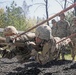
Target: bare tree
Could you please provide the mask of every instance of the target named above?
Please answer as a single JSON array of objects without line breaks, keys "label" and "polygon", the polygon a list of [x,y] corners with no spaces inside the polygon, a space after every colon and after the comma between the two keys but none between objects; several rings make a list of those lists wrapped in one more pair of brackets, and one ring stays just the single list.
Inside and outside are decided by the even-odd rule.
[{"label": "bare tree", "polygon": [[[75,17],[76,15],[76,7],[74,7]],[[76,1],[76,0],[74,0],[74,4]]]},{"label": "bare tree", "polygon": [[[46,19],[48,19],[48,0],[44,0],[45,4],[46,12]],[[47,25],[49,25],[49,21],[47,21]]]},{"label": "bare tree", "polygon": [[3,3],[9,2],[7,1],[2,1],[4,2],[0,2],[0,4]]},{"label": "bare tree", "polygon": [[61,0],[54,0],[62,7],[60,8],[64,9],[62,2],[64,1]]},{"label": "bare tree", "polygon": [[[30,8],[31,7],[37,5],[38,5],[36,9],[35,8],[35,12],[40,6],[45,6],[45,10],[46,14],[45,12],[46,16],[46,19],[48,19],[48,0],[44,0],[44,3],[37,3],[29,5],[27,5],[27,4],[24,0],[23,5],[23,6],[26,11],[25,13],[27,13],[27,12]],[[47,21],[47,25],[49,25],[49,21]],[[33,2],[35,0],[30,0]]]},{"label": "bare tree", "polygon": [[69,4],[73,4],[74,2],[74,0],[55,0],[58,4],[59,2],[59,5],[63,8],[61,9],[65,9]]},{"label": "bare tree", "polygon": [[26,1],[23,1],[23,4],[24,16],[27,15],[28,15],[29,10],[29,6],[27,5]]},{"label": "bare tree", "polygon": [[64,5],[64,9],[66,9],[67,0],[65,0]]}]

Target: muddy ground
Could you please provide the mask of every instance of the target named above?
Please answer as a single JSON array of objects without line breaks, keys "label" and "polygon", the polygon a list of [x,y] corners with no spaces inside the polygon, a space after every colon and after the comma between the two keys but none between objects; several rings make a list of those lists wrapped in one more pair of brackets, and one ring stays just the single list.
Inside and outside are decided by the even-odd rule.
[{"label": "muddy ground", "polygon": [[10,60],[8,59],[0,59],[0,75],[76,75],[76,62],[73,62],[69,60],[64,61],[60,60],[58,61],[54,61],[50,62],[45,65],[41,65],[34,61],[35,60],[29,60],[31,61],[22,64],[18,63],[16,58],[14,58]]}]

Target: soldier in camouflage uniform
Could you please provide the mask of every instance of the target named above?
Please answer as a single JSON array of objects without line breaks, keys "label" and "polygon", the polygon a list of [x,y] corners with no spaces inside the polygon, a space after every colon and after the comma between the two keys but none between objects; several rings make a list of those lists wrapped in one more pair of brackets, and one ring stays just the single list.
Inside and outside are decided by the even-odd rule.
[{"label": "soldier in camouflage uniform", "polygon": [[[71,51],[72,56],[72,60],[76,59],[75,58],[76,52],[76,36],[72,36],[74,37],[71,37],[71,39],[73,43],[73,47]],[[72,22],[73,20],[73,25],[70,26],[70,33],[72,34],[76,33],[76,16],[74,16]]]},{"label": "soldier in camouflage uniform", "polygon": [[[57,23],[57,37],[63,38],[68,36],[69,34],[69,29],[70,25],[69,24],[65,19],[65,14],[64,13],[59,15],[60,19]],[[61,51],[62,55],[61,53],[62,57],[62,60],[65,60],[64,56],[65,52],[62,48],[62,53]]]},{"label": "soldier in camouflage uniform", "polygon": [[[13,42],[15,45],[14,44],[13,48],[9,48],[12,50],[10,51],[8,51],[4,50],[3,55],[3,57],[11,58],[15,56],[17,57],[17,58],[20,62],[24,62],[30,58],[31,56],[35,56],[35,60],[39,63],[43,65],[44,64],[45,64],[50,61],[57,59],[60,52],[60,46],[61,44],[60,43],[56,44],[59,40],[60,42],[60,38],[56,37],[55,38],[52,36],[51,29],[48,25],[44,25],[37,27],[35,34],[36,32],[36,39],[34,44],[34,42],[30,42],[26,41],[29,39],[25,36],[24,38],[23,36],[16,38],[18,39],[13,40]],[[18,34],[19,33],[15,31],[15,35],[13,32],[12,32],[14,28],[12,30],[11,28],[13,27],[6,27],[4,31],[4,34],[6,38],[8,43],[11,42],[12,42],[12,40],[8,40],[9,38],[12,39],[12,37],[15,37],[13,36]],[[21,45],[21,44],[19,46],[19,42],[20,43],[25,43]],[[8,31],[9,29],[10,31],[11,32]],[[8,36],[12,35],[11,36],[11,37]]]},{"label": "soldier in camouflage uniform", "polygon": [[55,38],[57,35],[57,23],[55,19],[54,19],[50,22],[52,22],[52,29],[51,27],[52,31],[52,34]]},{"label": "soldier in camouflage uniform", "polygon": [[42,25],[38,27],[37,28],[35,34],[36,32],[36,45],[37,47],[33,50],[32,51],[31,55],[34,55],[35,56],[35,60],[39,63],[41,64],[45,64],[50,61],[57,59],[59,54],[60,44],[61,43],[56,44],[59,40],[60,42],[60,38],[56,37],[55,38],[52,36],[51,29],[48,25]]},{"label": "soldier in camouflage uniform", "polygon": [[66,37],[69,35],[69,29],[70,25],[68,21],[65,20],[65,15],[63,14],[61,14],[59,15],[60,19],[57,23],[57,29],[58,27],[57,32],[57,36],[61,38]]},{"label": "soldier in camouflage uniform", "polygon": [[[23,62],[24,62],[29,59],[31,55],[30,56],[32,46],[31,48],[30,44],[30,40],[33,40],[35,37],[34,33],[32,36],[31,36],[27,34],[25,34],[21,36],[16,38],[17,39],[11,40],[14,38],[19,34],[15,27],[13,26],[8,26],[4,29],[3,33],[6,39],[8,49],[7,47],[6,50],[4,46],[4,50],[2,52],[2,57],[11,59],[12,58],[16,56],[16,57],[18,60],[18,61],[22,63]],[[10,43],[11,43],[11,44],[10,45]],[[2,48],[1,47],[1,49],[2,49]]]}]

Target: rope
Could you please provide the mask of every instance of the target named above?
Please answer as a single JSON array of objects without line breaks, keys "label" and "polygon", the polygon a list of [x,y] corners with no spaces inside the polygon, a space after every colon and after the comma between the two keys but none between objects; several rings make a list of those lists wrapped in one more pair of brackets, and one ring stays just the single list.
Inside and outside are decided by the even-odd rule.
[{"label": "rope", "polygon": [[76,1],[75,3],[63,10],[54,15],[47,19],[36,25],[28,30],[24,32],[19,35],[18,35],[14,38],[13,39],[13,40],[17,38],[18,37],[19,37],[24,34],[28,32],[41,25],[55,17],[63,13],[76,6]]},{"label": "rope", "polygon": [[73,34],[69,35],[71,36],[68,36],[65,38],[56,43],[57,44],[69,38],[76,36],[76,33]]}]

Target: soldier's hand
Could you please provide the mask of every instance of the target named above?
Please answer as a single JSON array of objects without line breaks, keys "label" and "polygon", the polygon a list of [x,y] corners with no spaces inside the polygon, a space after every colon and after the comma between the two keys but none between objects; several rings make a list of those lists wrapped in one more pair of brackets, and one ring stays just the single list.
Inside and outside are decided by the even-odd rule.
[{"label": "soldier's hand", "polygon": [[33,47],[34,49],[36,46],[37,45],[33,42],[29,42],[29,45]]},{"label": "soldier's hand", "polygon": [[33,50],[34,48],[37,52],[40,51],[39,46],[37,46],[34,42],[30,42],[30,46],[31,46]]},{"label": "soldier's hand", "polygon": [[3,58],[6,53],[6,50],[2,48],[0,48],[0,53]]}]

